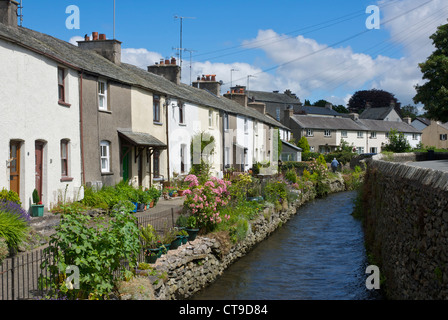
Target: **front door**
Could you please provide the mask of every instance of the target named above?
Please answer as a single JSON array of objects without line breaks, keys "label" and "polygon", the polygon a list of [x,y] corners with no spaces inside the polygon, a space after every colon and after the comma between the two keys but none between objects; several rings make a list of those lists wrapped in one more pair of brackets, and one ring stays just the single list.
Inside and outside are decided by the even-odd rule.
[{"label": "front door", "polygon": [[35,141],[35,188],[37,189],[40,200],[42,200],[42,191],[43,171],[43,143]]},{"label": "front door", "polygon": [[15,192],[20,195],[20,142],[11,142],[10,145],[10,190]]}]

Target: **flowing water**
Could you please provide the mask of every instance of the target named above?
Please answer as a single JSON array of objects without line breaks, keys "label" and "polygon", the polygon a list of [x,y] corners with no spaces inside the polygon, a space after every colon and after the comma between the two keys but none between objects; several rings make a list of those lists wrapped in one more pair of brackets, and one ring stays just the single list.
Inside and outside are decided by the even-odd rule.
[{"label": "flowing water", "polygon": [[357,192],[343,192],[309,202],[298,209],[298,213],[245,256],[234,263],[213,283],[194,296],[191,300],[363,300],[382,299],[378,291],[365,289],[367,263],[361,222],[351,216],[354,205],[353,201]]}]

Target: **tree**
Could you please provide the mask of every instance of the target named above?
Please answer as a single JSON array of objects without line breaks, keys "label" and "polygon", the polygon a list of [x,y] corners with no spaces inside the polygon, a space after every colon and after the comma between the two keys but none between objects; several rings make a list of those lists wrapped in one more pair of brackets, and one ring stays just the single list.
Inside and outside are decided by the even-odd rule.
[{"label": "tree", "polygon": [[350,112],[355,112],[359,114],[366,108],[366,104],[369,103],[372,108],[377,108],[390,106],[392,101],[395,105],[395,110],[400,114],[400,108],[401,104],[392,93],[382,90],[374,89],[369,90],[363,90],[355,92],[353,96],[349,99],[348,108]]},{"label": "tree", "polygon": [[402,132],[397,132],[397,130],[393,129],[389,132],[389,142],[384,148],[385,151],[389,151],[397,153],[401,153],[410,151],[412,149],[411,148],[408,141]]},{"label": "tree", "polygon": [[311,106],[311,104],[310,100],[305,99],[304,104],[304,106]]},{"label": "tree", "polygon": [[323,99],[321,99],[317,101],[312,105],[319,107],[325,107],[329,102]]},{"label": "tree", "polygon": [[298,140],[297,146],[302,149],[302,152],[308,152],[310,151],[310,147],[306,137],[304,136],[303,135],[299,141]]},{"label": "tree", "polygon": [[339,113],[349,113],[349,110],[347,108],[342,105],[336,105],[338,106],[333,106],[333,110]]},{"label": "tree", "polygon": [[436,49],[428,58],[425,62],[419,64],[424,79],[428,80],[425,84],[415,86],[417,94],[413,98],[414,103],[421,103],[423,104],[429,118],[444,122],[448,121],[448,43],[448,24],[439,26],[436,32],[430,36]]},{"label": "tree", "polygon": [[413,121],[416,118],[419,112],[417,106],[407,105],[401,108],[401,114],[402,118],[406,117],[410,117]]}]

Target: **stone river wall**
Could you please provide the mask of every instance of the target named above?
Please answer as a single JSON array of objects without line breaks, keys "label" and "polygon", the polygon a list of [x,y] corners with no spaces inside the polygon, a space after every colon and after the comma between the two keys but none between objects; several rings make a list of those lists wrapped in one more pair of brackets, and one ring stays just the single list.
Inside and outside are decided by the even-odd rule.
[{"label": "stone river wall", "polygon": [[448,299],[448,172],[409,166],[404,163],[394,163],[374,159],[366,160],[367,170],[362,191],[362,205],[364,230],[367,249],[373,258],[371,263],[379,266],[382,281],[381,286],[388,299],[408,300],[417,299]]}]

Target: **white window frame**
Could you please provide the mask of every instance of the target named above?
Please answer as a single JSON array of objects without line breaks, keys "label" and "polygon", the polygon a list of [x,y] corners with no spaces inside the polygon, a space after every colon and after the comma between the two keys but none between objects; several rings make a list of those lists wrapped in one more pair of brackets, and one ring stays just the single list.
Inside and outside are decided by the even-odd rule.
[{"label": "white window frame", "polygon": [[378,148],[376,147],[371,147],[370,149],[370,153],[378,153]]},{"label": "white window frame", "polygon": [[348,134],[346,130],[342,130],[344,131],[341,131],[341,137],[343,138],[347,138],[348,136]]},{"label": "white window frame", "polygon": [[364,147],[358,147],[356,148],[357,150],[358,155],[359,154],[363,154],[364,152]]},{"label": "white window frame", "polygon": [[314,135],[314,133],[313,129],[307,129],[306,136],[309,137],[313,137]]},{"label": "white window frame", "polygon": [[209,128],[212,128],[213,126],[213,112],[210,108],[209,113]]},{"label": "white window frame", "polygon": [[224,113],[224,130],[227,131],[229,130],[229,117],[228,113]]},{"label": "white window frame", "polygon": [[244,133],[246,134],[250,133],[247,131],[249,130],[248,127],[248,119],[246,118],[244,118]]},{"label": "white window frame", "polygon": [[331,130],[324,130],[324,137],[331,137]]},{"label": "white window frame", "polygon": [[[98,109],[103,111],[107,111],[108,110],[107,103],[107,81],[103,80],[98,80]],[[101,83],[103,86],[104,92],[101,92]],[[103,104],[101,103],[103,100]]]},{"label": "white window frame", "polygon": [[110,172],[110,142],[108,141],[101,141],[100,144],[100,159],[101,171],[102,173],[106,173]]},{"label": "white window frame", "polygon": [[357,131],[357,138],[363,138],[363,136],[364,132],[362,131]]},{"label": "white window frame", "polygon": [[446,141],[448,137],[448,135],[446,134],[440,134],[440,140],[442,141]]},{"label": "white window frame", "polygon": [[372,131],[370,137],[372,139],[376,139],[377,137],[377,133],[374,131]]}]

